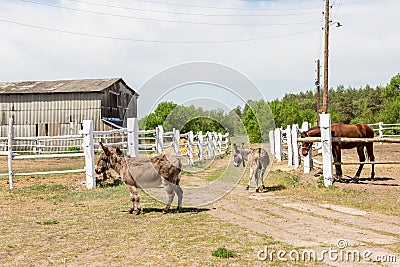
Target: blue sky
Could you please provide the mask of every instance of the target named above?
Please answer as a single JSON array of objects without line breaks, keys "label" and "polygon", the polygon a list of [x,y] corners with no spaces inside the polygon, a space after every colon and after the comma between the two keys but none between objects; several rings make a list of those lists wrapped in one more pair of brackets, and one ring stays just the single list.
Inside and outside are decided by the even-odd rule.
[{"label": "blue sky", "polygon": [[[121,77],[141,94],[139,102],[139,114],[144,115],[152,104],[153,98],[148,96],[157,92],[141,92],[140,87],[144,82],[157,73],[169,67],[188,62],[196,61],[217,62],[241,72],[257,84],[266,100],[282,97],[286,93],[293,93],[314,88],[315,72],[315,60],[323,57],[323,15],[324,1],[319,0],[251,1],[236,1],[232,0],[212,1],[116,0],[63,0],[59,1],[29,0],[0,0],[0,57],[3,61],[0,81],[75,79]],[[331,27],[330,44],[330,68],[329,87],[340,85],[356,87],[386,85],[392,76],[399,72],[400,52],[399,19],[400,1],[396,0],[335,0],[331,0],[332,22],[340,21],[343,27]],[[193,98],[210,97],[230,108],[242,102],[214,87],[206,88],[202,85],[197,87],[192,85],[169,97],[176,102],[184,103]]]}]

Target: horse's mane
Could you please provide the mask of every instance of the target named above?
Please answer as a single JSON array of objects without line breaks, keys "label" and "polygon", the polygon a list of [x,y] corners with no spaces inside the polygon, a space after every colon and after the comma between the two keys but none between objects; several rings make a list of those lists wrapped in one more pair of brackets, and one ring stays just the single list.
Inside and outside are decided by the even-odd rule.
[{"label": "horse's mane", "polygon": [[320,130],[320,126],[315,126],[311,128],[307,131],[307,134],[312,137],[316,136],[320,136],[321,132]]},{"label": "horse's mane", "polygon": [[315,126],[311,128],[307,131],[309,131],[319,129],[320,129],[320,126]]}]

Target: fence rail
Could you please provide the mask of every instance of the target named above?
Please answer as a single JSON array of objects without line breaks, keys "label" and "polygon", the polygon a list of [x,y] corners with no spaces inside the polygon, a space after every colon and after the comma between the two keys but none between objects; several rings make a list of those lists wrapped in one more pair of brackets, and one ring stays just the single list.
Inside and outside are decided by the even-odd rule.
[{"label": "fence rail", "polygon": [[[138,122],[136,118],[127,118],[127,128],[107,131],[93,131],[93,122],[89,120],[84,120],[82,124],[83,128],[78,135],[27,137],[13,137],[13,121],[11,117],[9,121],[8,137],[1,137],[0,142],[7,141],[1,145],[7,148],[8,164],[8,173],[0,176],[8,176],[10,189],[14,189],[13,177],[18,176],[71,173],[86,172],[86,187],[90,189],[96,187],[96,180],[94,158],[94,150],[100,150],[99,145],[100,141],[107,145],[116,145],[121,146],[125,150],[128,157],[138,157],[140,151],[151,151],[158,155],[164,153],[171,153],[178,156],[187,157],[187,164],[194,164],[195,159],[199,160],[215,158],[217,155],[221,155],[229,150],[229,133],[225,134],[210,132],[204,134],[200,132],[194,135],[192,131],[181,134],[176,128],[171,132],[164,133],[163,127],[159,126],[154,130],[138,130]],[[85,168],[83,169],[40,172],[20,173],[13,173],[12,160],[54,158],[70,158],[72,157],[85,157]],[[79,142],[78,151],[62,151],[62,153],[44,153],[41,150],[33,149],[22,151],[32,153],[28,155],[21,155],[12,147],[21,146],[28,146],[25,144],[15,144],[16,141],[51,141],[60,140],[73,140]],[[38,144],[30,146],[38,148]]]}]

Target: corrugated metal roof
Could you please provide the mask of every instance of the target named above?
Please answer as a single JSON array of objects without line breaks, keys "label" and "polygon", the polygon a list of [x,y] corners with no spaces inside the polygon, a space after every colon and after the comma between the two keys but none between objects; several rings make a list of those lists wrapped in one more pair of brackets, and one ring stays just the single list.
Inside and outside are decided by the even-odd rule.
[{"label": "corrugated metal roof", "polygon": [[73,80],[44,81],[34,81],[12,82],[0,82],[0,94],[19,94],[42,93],[60,93],[83,92],[96,92],[101,91],[109,87],[113,84],[120,81],[127,86],[131,91],[136,92],[131,88],[120,78],[112,78],[108,79],[95,79]]}]

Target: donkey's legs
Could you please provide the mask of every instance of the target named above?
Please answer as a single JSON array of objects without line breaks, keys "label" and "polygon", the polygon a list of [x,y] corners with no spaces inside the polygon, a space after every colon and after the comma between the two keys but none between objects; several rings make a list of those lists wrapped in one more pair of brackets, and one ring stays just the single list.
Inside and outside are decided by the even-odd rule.
[{"label": "donkey's legs", "polygon": [[166,206],[163,210],[163,213],[167,213],[168,212],[170,208],[175,194],[174,189],[174,185],[171,183],[167,181],[165,181],[164,184],[164,189],[166,190],[168,198],[168,202]]},{"label": "donkey's legs", "polygon": [[136,205],[136,215],[140,214],[140,213],[142,209],[140,203],[140,199],[139,195],[135,186],[127,185],[128,188],[130,192],[130,198],[132,202],[132,207],[127,211],[132,214],[135,209],[135,203]]},{"label": "donkey's legs", "polygon": [[[369,161],[374,162],[375,160],[374,154],[373,151],[373,143],[367,143],[366,146],[367,153],[369,158]],[[371,170],[371,179],[373,182],[375,174],[374,169],[374,164],[371,164],[372,169]]]},{"label": "donkey's legs", "polygon": [[255,176],[256,188],[256,192],[259,192],[259,181],[260,173],[260,169],[257,168],[255,171],[255,175],[254,178]]},{"label": "donkey's legs", "polygon": [[178,197],[178,202],[177,211],[179,211],[182,207],[183,191],[179,184],[173,186],[174,190]]},{"label": "donkey's legs", "polygon": [[[364,149],[364,145],[362,144],[357,147],[357,151],[359,158],[360,162],[365,162],[366,158],[365,159]],[[353,179],[357,182],[359,178],[364,165],[365,164],[360,164],[358,169]]]},{"label": "donkey's legs", "polygon": [[252,168],[251,164],[250,166],[250,172],[248,185],[246,186],[246,190],[248,190],[250,186],[251,181],[254,174],[254,168]]},{"label": "donkey's legs", "polygon": [[265,190],[266,188],[264,184],[264,176],[266,171],[266,167],[261,169],[260,170],[260,178],[262,186],[262,190]]}]

